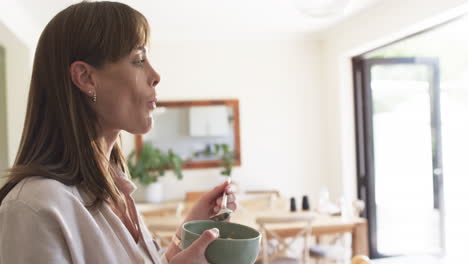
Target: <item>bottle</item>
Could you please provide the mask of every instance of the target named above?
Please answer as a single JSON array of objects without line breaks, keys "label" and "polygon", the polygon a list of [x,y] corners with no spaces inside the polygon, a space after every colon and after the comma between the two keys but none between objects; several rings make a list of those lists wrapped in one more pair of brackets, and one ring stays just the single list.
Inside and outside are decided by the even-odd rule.
[{"label": "bottle", "polygon": [[302,198],[302,210],[306,211],[311,209],[310,208],[308,197],[309,196],[305,195]]},{"label": "bottle", "polygon": [[296,210],[296,202],[294,197],[290,198],[290,210],[291,212],[295,212]]}]

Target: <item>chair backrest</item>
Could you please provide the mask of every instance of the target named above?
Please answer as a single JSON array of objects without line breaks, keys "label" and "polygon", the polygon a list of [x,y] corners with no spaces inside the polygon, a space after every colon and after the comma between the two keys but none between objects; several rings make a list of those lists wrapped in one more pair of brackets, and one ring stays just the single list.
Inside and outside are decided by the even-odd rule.
[{"label": "chair backrest", "polygon": [[[309,215],[285,216],[280,216],[258,217],[256,221],[260,228],[260,232],[262,233],[262,255],[261,255],[263,263],[266,264],[278,257],[285,255],[295,241],[299,238],[304,238],[304,245],[302,258],[305,264],[309,259],[309,254],[308,250],[309,246],[308,238],[311,236],[312,226],[312,222],[315,218],[315,214],[307,214]],[[287,235],[281,234],[274,229],[283,224],[298,224],[298,231]],[[275,239],[278,243],[274,244],[269,242]]]},{"label": "chair backrest", "polygon": [[208,191],[188,191],[190,192],[186,192],[185,197],[185,202],[193,202],[197,201],[200,197],[206,193]]},{"label": "chair backrest", "polygon": [[172,236],[177,230],[178,226],[177,224],[157,224],[151,223],[147,225],[148,229],[157,243],[159,247],[163,248],[163,249],[168,247],[170,245]]},{"label": "chair backrest", "polygon": [[159,217],[168,217],[180,218],[184,209],[184,204],[180,202],[175,204],[171,204],[163,207],[156,207],[153,205],[138,204],[138,209],[141,214],[144,223],[147,227],[150,232],[157,243],[159,247],[164,248],[168,247],[171,242],[171,238],[173,234],[177,231],[178,225],[177,223],[165,224],[159,223],[156,221],[152,221],[153,218],[156,219]]},{"label": "chair backrest", "polygon": [[241,197],[240,202],[239,200],[240,209],[252,210],[253,211],[258,211],[271,209],[277,207],[277,201],[280,196],[280,192],[276,190],[250,190],[244,192]]},{"label": "chair backrest", "polygon": [[158,217],[165,216],[173,216],[180,217],[185,209],[184,203],[180,202],[179,203],[162,206],[155,206],[151,204],[137,204],[137,209],[141,214],[144,218]]},{"label": "chair backrest", "polygon": [[276,196],[276,198],[280,197],[280,192],[277,190],[247,190],[246,189],[245,194],[259,194],[268,195],[272,195]]}]

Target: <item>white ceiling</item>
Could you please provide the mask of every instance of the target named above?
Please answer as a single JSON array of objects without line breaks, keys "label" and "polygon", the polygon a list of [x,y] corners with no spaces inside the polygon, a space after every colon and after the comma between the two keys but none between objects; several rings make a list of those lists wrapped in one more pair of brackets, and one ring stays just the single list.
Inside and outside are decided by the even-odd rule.
[{"label": "white ceiling", "polygon": [[[296,0],[121,0],[143,13],[150,21],[154,38],[159,40],[221,38],[238,34],[266,32],[319,32],[334,24],[338,23],[366,8],[384,0],[352,0],[346,11],[341,16],[317,19],[305,17],[295,7]],[[37,36],[49,20],[59,11],[78,0],[50,0],[46,1],[28,0],[17,0],[16,3],[24,15],[29,16]]]}]

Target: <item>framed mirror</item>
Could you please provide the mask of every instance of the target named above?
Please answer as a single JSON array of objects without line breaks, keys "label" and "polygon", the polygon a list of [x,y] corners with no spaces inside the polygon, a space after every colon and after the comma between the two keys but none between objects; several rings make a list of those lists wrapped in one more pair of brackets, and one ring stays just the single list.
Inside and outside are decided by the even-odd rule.
[{"label": "framed mirror", "polygon": [[222,165],[221,157],[215,153],[217,148],[221,146],[226,147],[233,153],[234,161],[234,166],[241,166],[239,122],[239,103],[237,99],[230,99],[228,100],[198,100],[176,101],[163,101],[157,102],[157,109],[153,112],[154,128],[150,132],[144,135],[137,135],[135,146],[138,154],[143,146],[143,142],[148,143],[164,151],[168,151],[170,149],[180,156],[185,161],[183,168],[207,168],[218,167]]}]

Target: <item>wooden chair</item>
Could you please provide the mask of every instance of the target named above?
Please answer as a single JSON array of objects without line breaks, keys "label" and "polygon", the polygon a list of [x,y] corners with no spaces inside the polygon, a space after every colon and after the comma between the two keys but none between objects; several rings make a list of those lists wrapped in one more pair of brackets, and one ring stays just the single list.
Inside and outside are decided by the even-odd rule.
[{"label": "wooden chair", "polygon": [[170,244],[172,239],[172,235],[177,231],[178,225],[176,224],[149,224],[151,225],[147,225],[148,229],[157,243],[162,249],[166,249]]},{"label": "wooden chair", "polygon": [[[185,202],[188,203],[193,203],[197,201],[205,194],[211,190],[204,190],[202,191],[189,191],[185,193]],[[239,185],[238,183],[233,181],[232,183],[231,181],[231,185],[234,185],[234,190],[239,190]],[[228,176],[226,180],[229,180],[230,182],[230,179]]]},{"label": "wooden chair", "polygon": [[167,248],[171,242],[172,235],[175,233],[179,225],[175,223],[167,224],[163,224],[155,223],[149,220],[153,217],[175,216],[174,218],[181,216],[184,209],[184,203],[177,203],[162,207],[154,207],[154,205],[148,204],[139,204],[138,207],[140,213],[146,226],[159,246],[163,249]]},{"label": "wooden chair", "polygon": [[[311,257],[317,260],[317,264],[319,264],[326,260],[334,263],[343,261],[348,258],[347,253],[347,248],[342,241],[343,237],[343,233],[330,238],[327,243],[323,243],[321,237],[317,237],[317,245],[310,247],[309,252]],[[364,201],[360,200],[356,200],[352,202],[352,211],[353,217],[359,217],[365,207]]]},{"label": "wooden chair", "polygon": [[[260,217],[256,219],[256,221],[260,228],[260,232],[262,233],[262,247],[260,259],[257,263],[267,264],[280,263],[309,263],[309,255],[308,251],[309,245],[309,239],[312,229],[311,225],[315,215],[308,215],[306,216],[290,216]],[[293,234],[289,237],[282,237],[272,230],[272,226],[280,224],[290,224],[293,223],[303,223],[303,228],[295,234]],[[302,238],[304,244],[302,252],[302,259],[288,257],[287,254],[292,244],[299,238]]]},{"label": "wooden chair", "polygon": [[344,246],[332,244],[330,245],[317,244],[309,247],[309,254],[312,259],[315,259],[317,264],[328,263],[341,263],[349,258],[346,248]]},{"label": "wooden chair", "polygon": [[202,196],[206,193],[208,192],[206,191],[188,191],[190,192],[186,192],[185,197],[185,202],[192,203],[192,202],[196,202]]},{"label": "wooden chair", "polygon": [[250,190],[244,192],[239,201],[239,210],[245,210],[249,211],[250,210],[255,211],[266,210],[271,209],[277,206],[277,201],[280,196],[280,192],[276,190]]},{"label": "wooden chair", "polygon": [[160,207],[156,207],[156,209],[153,205],[149,204],[139,204],[137,205],[137,209],[141,214],[144,218],[158,217],[165,216],[173,216],[180,217],[185,209],[184,204],[182,202],[168,206]]},{"label": "wooden chair", "polygon": [[251,194],[255,195],[259,194],[264,195],[273,195],[277,198],[280,197],[280,192],[277,190],[249,190],[245,191],[245,194]]}]

